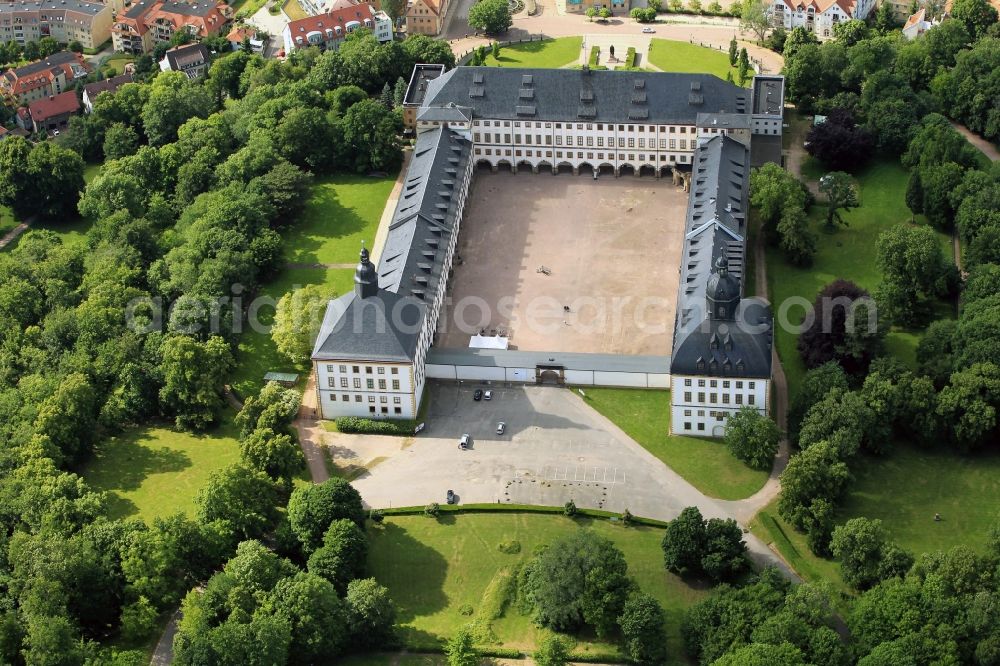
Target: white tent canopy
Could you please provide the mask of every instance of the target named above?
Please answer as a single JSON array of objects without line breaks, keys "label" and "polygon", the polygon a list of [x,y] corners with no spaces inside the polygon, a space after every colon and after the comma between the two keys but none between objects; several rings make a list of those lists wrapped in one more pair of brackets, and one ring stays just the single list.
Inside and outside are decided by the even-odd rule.
[{"label": "white tent canopy", "polygon": [[470,337],[469,348],[505,350],[508,349],[509,341],[507,337],[497,335],[497,336],[474,335]]}]

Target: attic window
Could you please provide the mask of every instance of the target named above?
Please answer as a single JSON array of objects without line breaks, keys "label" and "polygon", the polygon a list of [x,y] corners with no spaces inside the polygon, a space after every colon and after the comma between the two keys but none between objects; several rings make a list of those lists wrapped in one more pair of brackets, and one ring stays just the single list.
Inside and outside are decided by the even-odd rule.
[{"label": "attic window", "polygon": [[530,100],[534,99],[534,90],[529,88],[521,88],[519,91],[519,98],[522,99]]},{"label": "attic window", "polygon": [[479,84],[483,83],[483,73],[481,72],[477,72],[473,74],[473,83],[475,83]]},{"label": "attic window", "polygon": [[580,91],[580,100],[585,102],[589,102],[594,100],[594,96],[593,91],[589,89],[585,89]]},{"label": "attic window", "polygon": [[469,91],[469,98],[479,98],[484,97],[484,86],[472,86]]},{"label": "attic window", "polygon": [[522,86],[531,86],[533,83],[533,75],[527,74],[522,75]]},{"label": "attic window", "polygon": [[645,88],[645,80],[641,79],[638,79],[634,80],[634,88],[637,90],[641,90]]}]

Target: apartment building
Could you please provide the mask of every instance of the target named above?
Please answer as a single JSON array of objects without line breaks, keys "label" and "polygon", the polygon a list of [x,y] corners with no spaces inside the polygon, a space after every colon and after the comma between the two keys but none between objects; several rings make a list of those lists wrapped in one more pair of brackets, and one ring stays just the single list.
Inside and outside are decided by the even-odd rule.
[{"label": "apartment building", "polygon": [[16,116],[17,124],[27,131],[38,133],[53,132],[57,134],[61,130],[66,128],[70,118],[80,110],[80,104],[75,91],[71,90],[63,93],[32,101],[25,107],[20,107]]},{"label": "apartment building", "polygon": [[290,53],[295,49],[316,46],[322,49],[337,49],[342,41],[350,34],[361,27],[370,30],[380,43],[392,41],[393,37],[392,21],[388,15],[374,7],[371,3],[361,2],[336,7],[325,13],[290,22],[286,26],[282,34],[285,52]]},{"label": "apartment building", "polygon": [[0,76],[0,92],[10,97],[19,105],[25,105],[33,101],[55,96],[73,87],[78,79],[85,78],[91,70],[81,55],[70,51],[60,51],[44,59],[16,68],[9,69]]},{"label": "apartment building", "polygon": [[0,2],[0,42],[13,41],[21,45],[47,37],[51,37],[62,44],[78,40],[86,49],[96,48],[110,38],[113,19],[113,7],[97,2],[89,2],[82,0],[51,0],[47,2],[17,0],[13,2]]},{"label": "apartment building", "polygon": [[199,43],[194,43],[175,47],[166,51],[164,58],[159,62],[160,71],[176,71],[184,73],[190,79],[199,79],[207,73],[211,60],[210,53],[207,47]]},{"label": "apartment building", "polygon": [[802,27],[822,38],[833,37],[833,28],[837,23],[853,19],[865,19],[876,7],[876,0],[774,0],[767,6],[766,11],[774,27],[784,27],[787,31],[797,27]]},{"label": "apartment building", "polygon": [[141,0],[134,4],[123,14],[119,14],[111,29],[114,51],[138,54],[149,53],[157,43],[169,42],[174,33],[186,29],[195,39],[218,34],[226,27],[230,14],[229,6],[218,0]]},{"label": "apartment building", "polygon": [[408,3],[405,18],[407,34],[420,34],[432,36],[437,36],[444,27],[444,21],[450,6],[449,0],[410,0]]}]

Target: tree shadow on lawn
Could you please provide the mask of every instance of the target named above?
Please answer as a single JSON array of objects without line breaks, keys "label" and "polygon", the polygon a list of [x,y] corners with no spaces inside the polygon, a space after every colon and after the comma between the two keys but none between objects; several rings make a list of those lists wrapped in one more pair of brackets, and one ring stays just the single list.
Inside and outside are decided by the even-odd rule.
[{"label": "tree shadow on lawn", "polygon": [[[405,528],[390,522],[386,522],[368,529],[370,541],[369,570],[387,588],[398,609],[398,624],[406,624],[421,616],[433,614],[449,606],[449,600],[443,590],[449,564],[441,553],[415,538]],[[410,632],[424,633],[411,628],[404,628],[408,645],[415,645],[415,637]],[[439,643],[438,639],[432,638],[432,644]]]},{"label": "tree shadow on lawn", "polygon": [[147,443],[154,442],[158,439],[144,430],[135,430],[104,441],[96,450],[88,466],[90,471],[86,476],[88,484],[96,490],[106,491],[110,494],[109,507],[115,515],[127,516],[138,512],[138,507],[130,500],[119,496],[115,493],[138,490],[149,475],[159,473],[178,473],[192,466],[192,462],[187,453],[162,446],[154,448]]},{"label": "tree shadow on lawn", "polygon": [[325,244],[331,241],[343,241],[348,237],[362,233],[369,224],[353,210],[343,205],[336,185],[332,183],[317,183],[308,202],[306,210],[299,222],[291,224],[286,237],[287,261],[295,263],[340,263],[319,255]]}]

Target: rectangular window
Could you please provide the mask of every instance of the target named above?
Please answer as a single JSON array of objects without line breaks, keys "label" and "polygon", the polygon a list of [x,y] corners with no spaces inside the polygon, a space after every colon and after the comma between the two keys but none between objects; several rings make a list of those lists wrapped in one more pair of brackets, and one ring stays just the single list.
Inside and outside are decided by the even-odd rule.
[{"label": "rectangular window", "polygon": [[735,397],[735,402],[738,406],[743,404],[743,395],[741,394],[736,394]]},{"label": "rectangular window", "polygon": [[378,367],[377,370],[377,374],[381,374],[379,375],[385,374],[385,368],[383,367]]},{"label": "rectangular window", "polygon": [[690,392],[684,392],[684,401],[686,402],[690,402],[691,400],[692,393]]},{"label": "rectangular window", "polygon": [[555,145],[557,146],[561,146],[562,144],[562,137],[560,136],[556,136],[555,139]]},{"label": "rectangular window", "polygon": [[352,366],[352,371],[355,373],[359,373],[359,366]]},{"label": "rectangular window", "polygon": [[326,369],[328,373],[333,373],[334,371],[334,366],[332,365],[328,365],[327,364]]},{"label": "rectangular window", "polygon": [[755,397],[752,393],[747,396],[748,403],[746,404],[751,405],[755,405]]},{"label": "rectangular window", "polygon": [[347,402],[350,400],[350,396],[347,394],[342,394],[341,399],[342,401]]},{"label": "rectangular window", "polygon": [[599,147],[603,147],[604,145],[604,138],[602,137],[597,137],[597,146]]},{"label": "rectangular window", "polygon": [[691,423],[689,422],[685,422],[684,425],[684,429],[689,431],[690,429],[691,431]]},{"label": "rectangular window", "polygon": [[360,395],[355,395],[355,402],[359,402],[358,403],[362,402],[362,396]]},{"label": "rectangular window", "polygon": [[398,391],[400,388],[400,384],[399,380],[392,380],[392,389]]},{"label": "rectangular window", "polygon": [[340,384],[341,388],[348,388],[348,380],[346,377],[341,377],[340,382]]},{"label": "rectangular window", "polygon": [[725,404],[729,404],[730,400],[730,395],[726,393],[721,393],[722,399],[722,403]]},{"label": "rectangular window", "polygon": [[701,379],[699,379],[698,382],[698,386],[701,387],[705,387],[705,380]]},{"label": "rectangular window", "polygon": [[676,139],[670,139],[669,144],[669,148],[672,150],[676,149]]},{"label": "rectangular window", "polygon": [[374,380],[372,379],[367,379],[366,382],[367,388],[370,390],[374,389]]},{"label": "rectangular window", "polygon": [[401,414],[401,408],[399,407],[394,407],[394,413],[398,415]]},{"label": "rectangular window", "polygon": [[628,147],[630,148],[634,148],[635,146],[635,139],[633,138],[629,138],[628,141]]},{"label": "rectangular window", "polygon": [[343,365],[340,365],[339,368],[339,372],[344,373],[348,372],[347,371],[347,366]]},{"label": "rectangular window", "polygon": [[371,414],[375,414],[376,412],[376,408],[374,405],[370,405],[369,407],[369,411]]},{"label": "rectangular window", "polygon": [[335,378],[333,377],[328,377],[327,379],[329,388],[334,388],[335,386]]},{"label": "rectangular window", "polygon": [[717,388],[717,384],[718,385],[716,380],[710,380],[710,382],[709,384],[711,388]]},{"label": "rectangular window", "polygon": [[398,368],[394,367],[393,366],[390,370],[390,373],[393,375],[397,375],[398,373]]},{"label": "rectangular window", "polygon": [[748,384],[750,390],[751,388],[751,390],[755,389],[755,383],[754,381],[750,381]]},{"label": "rectangular window", "polygon": [[388,402],[388,400],[387,396],[381,396],[380,398],[380,402],[384,404]]},{"label": "rectangular window", "polygon": [[381,390],[385,390],[386,388],[386,380],[382,379],[378,380],[379,389]]},{"label": "rectangular window", "polygon": [[645,140],[644,138],[640,138],[639,141],[639,148],[645,148]]},{"label": "rectangular window", "polygon": [[689,417],[692,415],[692,411],[693,410],[687,409],[685,410],[684,411],[684,416]]},{"label": "rectangular window", "polygon": [[330,397],[330,401],[337,401],[336,396],[335,394],[331,394]]},{"label": "rectangular window", "polygon": [[704,431],[704,423],[698,423],[697,426],[697,430],[700,431]]},{"label": "rectangular window", "polygon": [[698,402],[700,403],[704,403],[705,401],[705,393],[703,392],[698,392]]},{"label": "rectangular window", "polygon": [[361,379],[359,378],[354,378],[353,383],[355,389],[360,389],[361,387]]},{"label": "rectangular window", "polygon": [[725,379],[722,383],[722,387],[726,389],[730,388],[730,381],[726,380]]},{"label": "rectangular window", "polygon": [[393,401],[395,405],[396,404],[401,404],[401,398],[399,397],[394,397]]},{"label": "rectangular window", "polygon": [[375,397],[373,396],[368,396],[368,402],[370,403],[374,403],[375,401]]},{"label": "rectangular window", "polygon": [[684,381],[684,386],[690,386],[692,385],[692,381],[690,378],[686,378]]},{"label": "rectangular window", "polygon": [[713,392],[711,393],[710,394],[710,403],[712,404],[716,404],[717,402],[717,393]]}]

